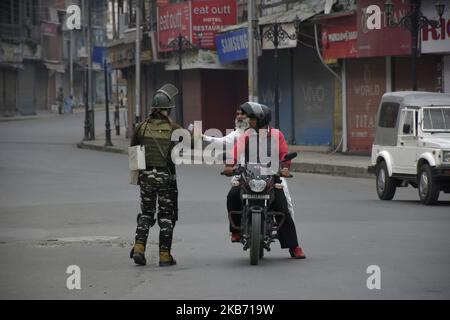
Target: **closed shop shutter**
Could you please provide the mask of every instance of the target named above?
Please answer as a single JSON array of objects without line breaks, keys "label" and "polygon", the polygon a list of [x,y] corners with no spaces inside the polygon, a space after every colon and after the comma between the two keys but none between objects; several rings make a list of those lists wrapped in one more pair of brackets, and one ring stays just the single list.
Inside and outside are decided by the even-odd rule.
[{"label": "closed shop shutter", "polygon": [[[441,56],[435,55],[422,55],[417,61],[417,87],[418,91],[442,92],[441,71]],[[412,90],[412,76],[411,57],[393,57],[394,68],[393,91],[401,91]]]},{"label": "closed shop shutter", "polygon": [[47,101],[47,97],[46,93],[48,89],[48,72],[44,65],[40,64],[36,66],[36,88],[35,93],[36,109],[40,110],[49,109],[50,106],[48,106]]},{"label": "closed shop shutter", "polygon": [[[189,124],[202,119],[202,100],[201,75],[199,69],[192,69],[188,70],[183,70],[183,115],[184,125],[180,123],[182,125],[187,128]],[[179,113],[177,116],[179,120]]]},{"label": "closed shop shutter", "polygon": [[234,129],[235,110],[238,106],[247,101],[248,97],[247,76],[247,71],[243,70],[208,70],[201,70],[202,84],[203,126],[204,130],[212,128],[219,129],[224,134],[226,134],[226,129]]},{"label": "closed shop shutter", "polygon": [[[289,51],[285,49],[279,51],[278,63],[279,81],[279,110],[280,128],[284,135],[287,141],[291,141],[292,131],[292,89],[291,91],[292,81],[291,77],[292,69],[290,58]],[[259,76],[259,102],[264,104],[271,108],[272,112],[272,120],[271,125],[275,126],[275,101],[274,97],[275,87],[275,65],[273,56],[274,52],[273,50],[264,50],[262,55],[259,59]]]},{"label": "closed shop shutter", "polygon": [[16,86],[17,70],[12,68],[1,68],[0,71],[0,115],[4,115],[9,116],[14,114],[16,105]]},{"label": "closed shop shutter", "polygon": [[443,57],[443,92],[449,94],[450,92],[450,55],[448,55]]},{"label": "closed shop shutter", "polygon": [[334,79],[330,72],[323,66],[315,51],[309,48],[302,47],[296,50],[296,55],[294,61],[294,90],[295,112],[295,122],[296,142],[301,145],[324,146],[331,146],[333,139],[333,124],[334,94]]},{"label": "closed shop shutter", "polygon": [[348,148],[350,152],[365,153],[370,153],[374,139],[376,116],[381,98],[385,92],[386,86],[386,68],[385,57],[381,58],[371,58],[351,59],[347,60],[347,88],[348,126]]},{"label": "closed shop shutter", "polygon": [[17,107],[21,115],[31,115],[35,114],[36,109],[35,108],[35,68],[34,64],[30,63],[24,63],[24,69],[19,70],[18,76],[17,99]]}]

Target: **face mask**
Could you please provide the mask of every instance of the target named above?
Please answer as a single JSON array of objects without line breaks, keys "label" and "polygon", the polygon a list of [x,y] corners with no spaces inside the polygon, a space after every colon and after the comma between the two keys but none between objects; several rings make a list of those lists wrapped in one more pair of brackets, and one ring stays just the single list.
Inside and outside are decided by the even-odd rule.
[{"label": "face mask", "polygon": [[249,128],[249,124],[248,119],[244,119],[246,120],[235,120],[235,128],[238,129],[245,130]]}]

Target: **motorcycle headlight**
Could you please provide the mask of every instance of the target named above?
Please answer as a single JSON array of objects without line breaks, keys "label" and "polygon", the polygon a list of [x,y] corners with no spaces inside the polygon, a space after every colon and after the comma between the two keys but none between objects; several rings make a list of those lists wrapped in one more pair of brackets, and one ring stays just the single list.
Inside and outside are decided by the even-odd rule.
[{"label": "motorcycle headlight", "polygon": [[267,183],[266,185],[266,181],[259,179],[253,179],[249,181],[249,185],[250,189],[254,192],[261,192],[265,190]]},{"label": "motorcycle headlight", "polygon": [[450,162],[450,151],[444,151],[443,154],[443,162]]}]

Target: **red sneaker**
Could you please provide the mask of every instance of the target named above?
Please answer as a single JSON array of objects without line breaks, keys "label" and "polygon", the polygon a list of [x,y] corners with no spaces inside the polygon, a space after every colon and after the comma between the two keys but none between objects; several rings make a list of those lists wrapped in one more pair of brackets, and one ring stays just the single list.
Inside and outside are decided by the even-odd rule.
[{"label": "red sneaker", "polygon": [[231,237],[231,242],[240,242],[240,234],[236,232],[232,232]]},{"label": "red sneaker", "polygon": [[290,254],[292,258],[297,259],[305,259],[305,255],[301,247],[297,246],[297,247],[289,249]]}]

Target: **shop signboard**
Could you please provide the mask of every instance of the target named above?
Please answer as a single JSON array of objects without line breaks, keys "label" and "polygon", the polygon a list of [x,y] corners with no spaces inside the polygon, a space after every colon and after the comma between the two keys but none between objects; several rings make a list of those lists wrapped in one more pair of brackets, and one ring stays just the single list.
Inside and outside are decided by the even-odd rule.
[{"label": "shop signboard", "polygon": [[[387,24],[387,19],[384,10],[384,6],[385,0],[359,0],[357,3],[357,48],[359,57],[393,56],[398,55],[407,55],[411,54],[411,34],[407,29],[400,27],[391,28]],[[366,24],[371,14],[367,14],[367,8],[372,5],[377,5],[381,10],[381,29],[369,29]],[[393,21],[398,22],[401,18],[409,13],[410,9],[410,5],[408,0],[393,0]]]},{"label": "shop signboard", "polygon": [[180,35],[186,38],[190,42],[192,42],[191,17],[191,2],[181,2],[183,3],[169,4],[171,5],[158,6],[157,13],[158,49],[161,52],[167,52],[176,50],[175,46],[170,46],[171,41],[175,40]]},{"label": "shop signboard", "polygon": [[226,26],[237,24],[237,2],[234,0],[193,0],[191,5],[192,15],[192,42],[202,48],[213,49],[215,48],[215,34]]},{"label": "shop signboard", "polygon": [[234,61],[244,60],[248,58],[248,28],[242,28],[237,30],[221,34],[216,35],[216,43],[217,51],[221,63],[228,63]]}]

